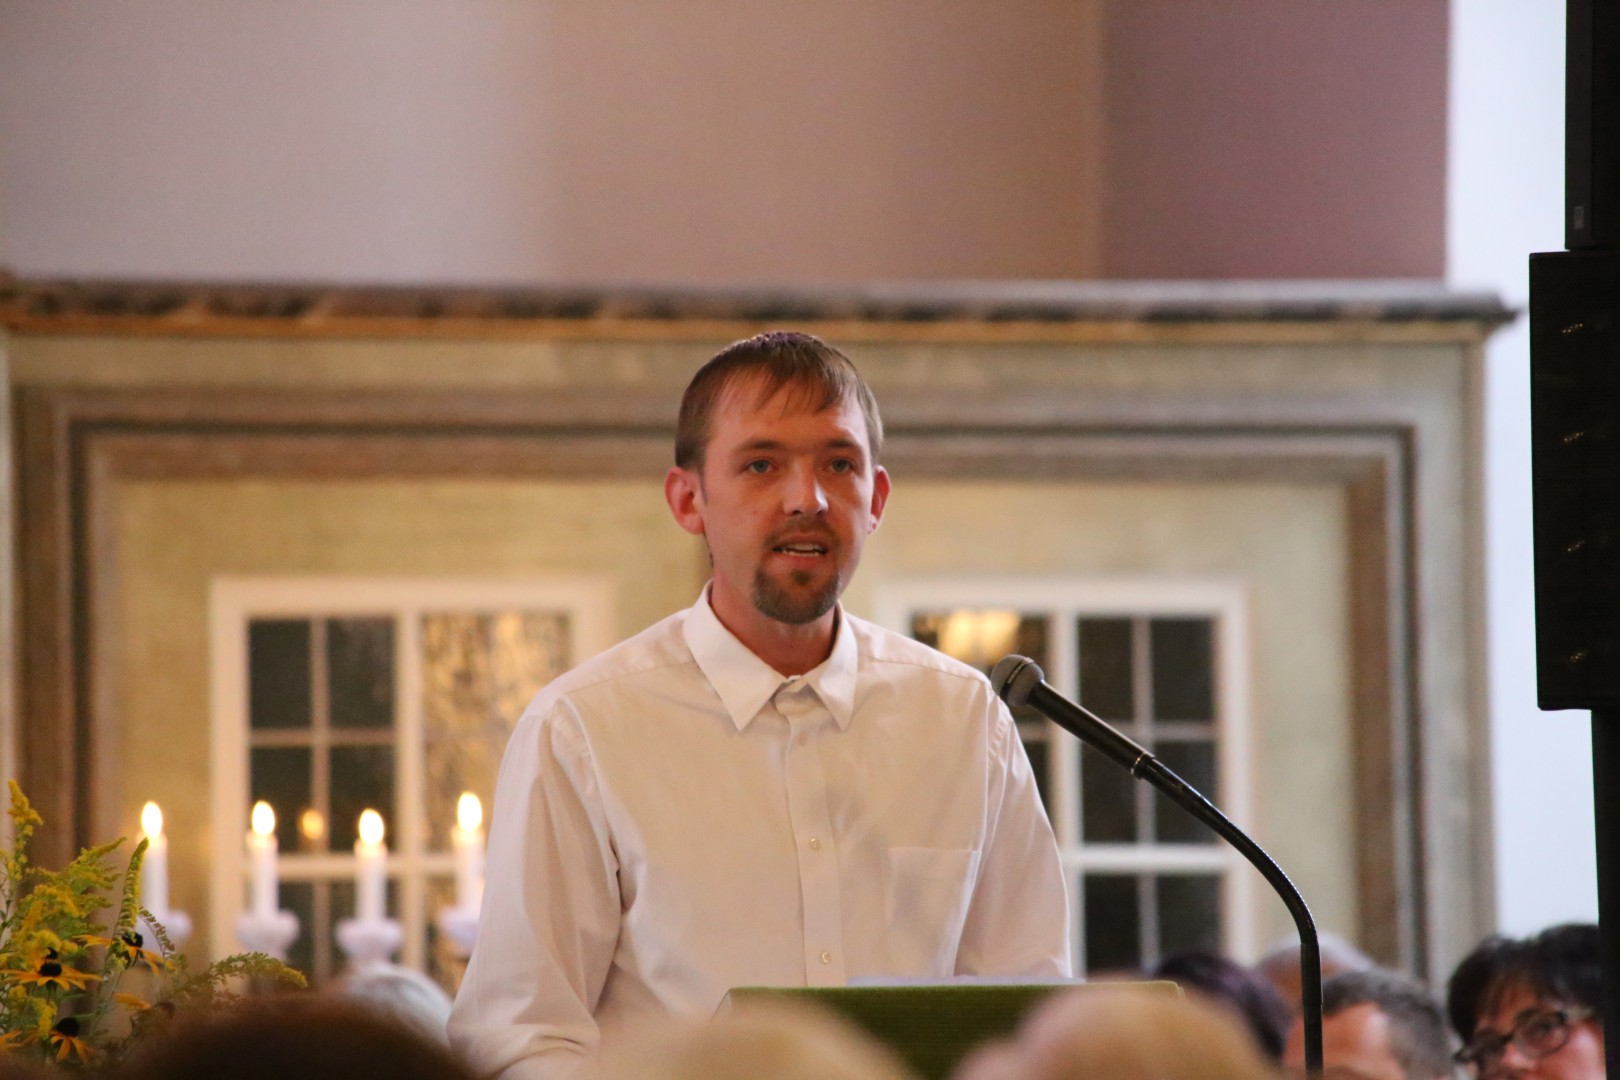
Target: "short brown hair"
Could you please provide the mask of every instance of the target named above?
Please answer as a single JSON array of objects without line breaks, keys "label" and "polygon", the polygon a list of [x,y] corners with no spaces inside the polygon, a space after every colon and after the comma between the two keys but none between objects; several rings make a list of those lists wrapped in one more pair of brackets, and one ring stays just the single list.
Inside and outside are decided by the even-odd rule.
[{"label": "short brown hair", "polygon": [[758,400],[763,403],[785,388],[791,395],[789,403],[820,411],[851,399],[859,406],[865,421],[871,460],[876,464],[883,440],[882,423],[873,394],[849,358],[838,349],[810,334],[774,330],[731,344],[705,363],[693,377],[682,398],[675,439],[675,464],[682,468],[702,470],[714,409],[727,390],[743,377],[757,375],[762,381]]}]

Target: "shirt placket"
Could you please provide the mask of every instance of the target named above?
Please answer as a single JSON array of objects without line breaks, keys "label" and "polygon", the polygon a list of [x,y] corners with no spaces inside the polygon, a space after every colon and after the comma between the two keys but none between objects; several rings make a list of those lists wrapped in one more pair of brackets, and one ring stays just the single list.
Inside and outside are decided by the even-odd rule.
[{"label": "shirt placket", "polygon": [[835,838],[832,831],[827,782],[817,743],[836,731],[829,713],[808,686],[790,684],[777,694],[776,706],[788,723],[789,737],[786,759],[788,808],[794,836],[803,909],[805,979],[808,986],[843,986],[846,980],[842,934],[842,897]]}]

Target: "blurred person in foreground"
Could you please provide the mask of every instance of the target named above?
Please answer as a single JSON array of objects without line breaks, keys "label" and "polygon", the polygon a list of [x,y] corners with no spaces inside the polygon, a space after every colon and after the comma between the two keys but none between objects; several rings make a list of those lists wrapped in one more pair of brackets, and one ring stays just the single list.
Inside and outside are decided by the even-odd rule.
[{"label": "blurred person in foreground", "polygon": [[764,1076],[774,1080],[916,1080],[900,1058],[842,1018],[820,1007],[796,1003],[754,1003],[723,1011],[706,1023],[667,1018],[612,1048],[588,1074],[589,1080],[756,1080]]},{"label": "blurred person in foreground", "polygon": [[1447,986],[1447,1014],[1464,1046],[1455,1057],[1478,1080],[1602,1080],[1606,1072],[1602,1006],[1601,933],[1595,924],[1564,924],[1521,940],[1496,935],[1485,940],[1458,965]]},{"label": "blurred person in foreground", "polygon": [[1190,993],[1201,995],[1213,1003],[1228,1009],[1245,1025],[1268,1060],[1274,1063],[1280,1063],[1292,1012],[1269,982],[1257,972],[1219,954],[1203,950],[1187,950],[1166,956],[1149,971],[1150,977],[1172,981]]},{"label": "blurred person in foreground", "polygon": [[475,1074],[444,1045],[364,1005],[339,1001],[319,993],[249,999],[237,1005],[199,1013],[179,1020],[141,1046],[115,1075],[120,1080],[353,1080],[358,1077],[385,1077],[389,1080],[475,1080]]},{"label": "blurred person in foreground", "polygon": [[678,527],[704,540],[712,575],[694,604],[550,682],[526,708],[507,747],[497,780],[478,939],[451,1015],[450,1040],[488,1075],[539,1080],[568,1075],[604,1046],[666,1013],[706,1018],[733,986],[840,986],[859,976],[936,980],[957,975],[1051,978],[1069,975],[1068,904],[1058,850],[1014,721],[982,673],[916,641],[853,616],[838,604],[891,494],[875,398],[847,356],[814,336],[773,331],[726,347],[695,373],[682,399],[664,497]]},{"label": "blurred person in foreground", "polygon": [[1227,1010],[1204,999],[1145,989],[1100,984],[1055,994],[1033,1012],[1012,1040],[989,1044],[967,1057],[951,1080],[1263,1080],[1279,1076],[1274,1066],[1263,1057],[1244,1025]]},{"label": "blurred person in foreground", "polygon": [[[1329,1080],[1445,1080],[1454,1074],[1450,1042],[1441,1006],[1424,986],[1396,972],[1376,969],[1341,973],[1323,982],[1323,1076]],[[1304,1020],[1296,1018],[1289,1032],[1284,1057],[1287,1068],[1295,1077],[1304,1077]]]},{"label": "blurred person in foreground", "polygon": [[435,1042],[448,1045],[446,1028],[453,1000],[431,977],[417,970],[394,963],[374,963],[351,969],[323,989],[322,993],[344,1001],[370,1008],[411,1028]]}]

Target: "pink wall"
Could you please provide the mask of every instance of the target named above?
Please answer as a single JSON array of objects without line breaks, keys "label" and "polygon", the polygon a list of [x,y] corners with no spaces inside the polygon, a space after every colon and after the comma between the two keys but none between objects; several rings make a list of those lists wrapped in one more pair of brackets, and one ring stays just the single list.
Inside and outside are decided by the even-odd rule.
[{"label": "pink wall", "polygon": [[1441,277],[1444,266],[1447,4],[1442,0],[1108,0],[1106,23],[1106,127],[1104,272],[1112,278]]},{"label": "pink wall", "polygon": [[[277,0],[263,5],[196,0],[8,0],[0,6],[0,265],[20,274],[439,282],[687,281],[784,283],[884,278],[1438,276],[1442,265],[1445,0],[817,0],[816,4],[744,0]],[[1107,74],[1088,58],[1100,31]]]}]

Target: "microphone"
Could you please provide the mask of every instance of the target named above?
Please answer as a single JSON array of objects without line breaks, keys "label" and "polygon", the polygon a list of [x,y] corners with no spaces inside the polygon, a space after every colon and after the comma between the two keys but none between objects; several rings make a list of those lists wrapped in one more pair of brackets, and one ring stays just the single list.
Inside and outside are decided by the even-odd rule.
[{"label": "microphone", "polygon": [[1319,942],[1314,921],[1301,894],[1274,860],[1219,809],[1149,751],[1082,706],[1063,697],[1046,682],[1042,668],[1031,659],[1014,653],[997,662],[990,674],[992,689],[1012,708],[1028,705],[1141,780],[1149,783],[1210,828],[1246,857],[1278,894],[1294,919],[1301,945],[1302,1011],[1306,1071],[1313,1078],[1322,1073],[1322,1000]]}]

